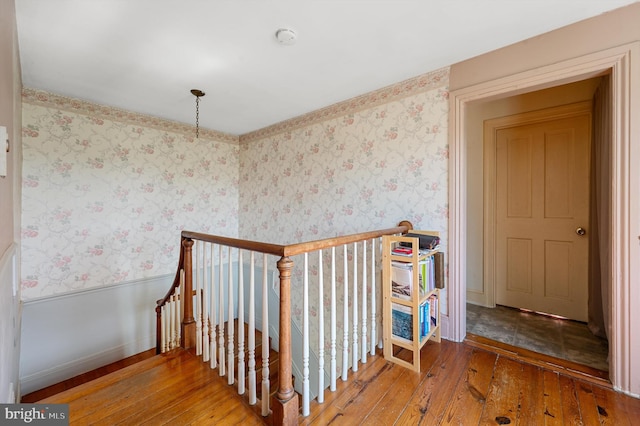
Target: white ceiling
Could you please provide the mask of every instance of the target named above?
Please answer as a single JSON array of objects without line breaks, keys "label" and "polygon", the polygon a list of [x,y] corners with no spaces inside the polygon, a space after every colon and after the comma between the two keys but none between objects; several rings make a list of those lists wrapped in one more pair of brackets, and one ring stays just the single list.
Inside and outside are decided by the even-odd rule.
[{"label": "white ceiling", "polygon": [[[200,103],[200,126],[238,135],[259,129],[472,57],[631,3],[636,0],[232,0],[15,0],[16,6],[20,54],[24,86],[190,124],[195,124],[195,99],[189,90],[197,88],[207,93]],[[282,46],[275,39],[276,29],[291,28],[299,35],[294,46]]]}]

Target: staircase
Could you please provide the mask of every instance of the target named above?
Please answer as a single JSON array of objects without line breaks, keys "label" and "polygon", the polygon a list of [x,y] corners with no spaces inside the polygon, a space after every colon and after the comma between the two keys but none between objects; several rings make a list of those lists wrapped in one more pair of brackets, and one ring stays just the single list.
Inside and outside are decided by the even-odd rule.
[{"label": "staircase", "polygon": [[[260,384],[262,380],[263,369],[262,346],[262,333],[257,329],[255,338],[256,344],[255,352],[256,390],[256,394],[258,401],[254,406],[249,404],[249,398],[247,390],[241,397],[248,407],[252,407],[259,416],[261,413],[262,387]],[[279,359],[278,352],[272,349],[272,340],[269,336],[269,356],[268,360],[269,366],[269,372],[268,376],[270,385],[270,393],[269,398],[274,396],[278,388],[279,383],[278,376],[278,363]],[[244,371],[245,381],[245,389],[249,389],[249,376],[248,378],[249,367],[247,362],[248,358],[248,350],[244,349],[245,365]],[[238,342],[238,322],[236,318],[234,325],[234,341]],[[234,346],[234,352],[236,369],[238,360],[237,346]],[[248,326],[245,322],[244,327],[246,336],[248,332]],[[238,373],[236,370],[236,388],[237,388],[237,377]]]}]

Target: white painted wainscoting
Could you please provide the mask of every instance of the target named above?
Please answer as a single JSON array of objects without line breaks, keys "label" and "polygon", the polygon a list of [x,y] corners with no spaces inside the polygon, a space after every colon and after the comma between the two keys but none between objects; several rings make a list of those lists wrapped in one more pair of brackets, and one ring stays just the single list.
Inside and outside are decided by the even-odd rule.
[{"label": "white painted wainscoting", "polygon": [[17,245],[13,243],[0,258],[0,313],[1,317],[0,324],[0,403],[14,403],[19,392],[18,387],[18,380],[20,344],[20,316],[21,307],[18,284],[17,258],[18,254]]},{"label": "white painted wainscoting", "polygon": [[20,363],[21,394],[24,395],[100,367],[155,347],[156,325],[155,307],[156,301],[164,296],[173,281],[173,276],[166,275],[105,287],[71,293],[24,302],[22,317],[22,341]]}]

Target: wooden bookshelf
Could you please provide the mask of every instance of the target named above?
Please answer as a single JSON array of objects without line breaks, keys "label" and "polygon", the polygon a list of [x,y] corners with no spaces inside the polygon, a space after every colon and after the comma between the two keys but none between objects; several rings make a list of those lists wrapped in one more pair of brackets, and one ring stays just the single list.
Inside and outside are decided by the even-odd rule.
[{"label": "wooden bookshelf", "polygon": [[[440,294],[439,289],[443,287],[442,276],[441,254],[438,248],[431,250],[419,250],[419,237],[401,236],[383,236],[383,268],[382,279],[383,301],[383,324],[384,358],[416,372],[420,372],[420,351],[428,340],[441,341],[440,308]],[[412,230],[411,234],[439,236],[438,232]],[[411,252],[403,255],[394,253],[394,249],[404,249]]]}]

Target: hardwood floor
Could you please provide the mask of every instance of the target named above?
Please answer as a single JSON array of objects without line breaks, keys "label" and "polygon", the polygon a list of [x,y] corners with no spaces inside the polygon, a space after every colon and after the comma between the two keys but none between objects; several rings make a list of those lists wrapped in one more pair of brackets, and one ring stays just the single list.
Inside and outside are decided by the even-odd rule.
[{"label": "hardwood floor", "polygon": [[21,399],[21,403],[33,403],[85,383],[139,362],[155,356],[155,347],[146,351],[96,369],[61,382],[30,393],[25,395]]},{"label": "hardwood floor", "polygon": [[217,370],[212,370],[191,352],[179,349],[143,361],[40,401],[38,403],[54,403],[69,404],[70,425],[197,425],[230,424],[260,425],[264,423],[262,418],[251,409],[244,406],[242,401],[226,383],[226,378],[221,378]]},{"label": "hardwood floor", "polygon": [[[640,417],[640,400],[615,392],[600,377],[591,379],[584,373],[569,375],[567,370],[545,368],[545,362],[530,363],[509,355],[507,350],[490,351],[478,343],[454,343],[443,340],[440,344],[429,342],[421,352],[423,371],[417,373],[387,362],[380,355],[370,358],[366,364],[360,364],[358,372],[349,374],[349,381],[338,380],[336,392],[326,391],[324,404],[311,403],[311,415],[300,418],[299,424],[312,425],[417,425],[476,425],[499,424],[544,425],[628,425],[637,424]],[[71,425],[97,424],[156,425],[260,424],[269,423],[251,407],[226,382],[189,352],[178,350],[166,355],[154,357],[43,400],[48,403],[69,403]]]}]

